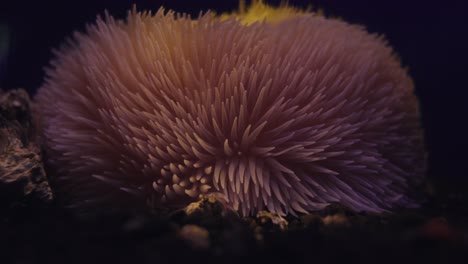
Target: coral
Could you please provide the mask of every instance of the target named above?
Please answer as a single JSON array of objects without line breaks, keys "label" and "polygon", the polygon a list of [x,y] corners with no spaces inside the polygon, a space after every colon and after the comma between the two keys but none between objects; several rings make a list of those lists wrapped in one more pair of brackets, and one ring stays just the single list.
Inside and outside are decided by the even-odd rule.
[{"label": "coral", "polygon": [[74,39],[55,53],[55,58],[48,69],[45,83],[38,92],[36,100],[50,171],[57,183],[57,197],[66,205],[80,210],[131,209],[144,207],[148,200],[159,206],[181,208],[205,195],[216,194],[241,215],[253,215],[265,209],[280,216],[320,209],[332,202],[338,202],[356,211],[382,212],[398,208],[416,206],[413,196],[413,187],[422,181],[424,174],[424,151],[417,99],[413,93],[413,83],[383,38],[366,32],[364,28],[311,13],[288,16],[272,24],[267,21],[242,23],[242,19],[216,17],[208,13],[195,19],[161,9],[155,14],[130,12],[125,22],[117,20],[108,15],[87,28],[87,32],[74,34]]}]

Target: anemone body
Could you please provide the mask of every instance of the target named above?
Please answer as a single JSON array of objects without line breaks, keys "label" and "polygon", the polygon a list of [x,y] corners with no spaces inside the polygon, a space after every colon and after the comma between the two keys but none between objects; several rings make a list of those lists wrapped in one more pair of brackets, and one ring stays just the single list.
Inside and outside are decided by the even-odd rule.
[{"label": "anemone body", "polygon": [[413,83],[382,37],[369,34],[362,27],[312,14],[302,14],[277,23],[257,22],[246,25],[233,18],[222,19],[206,14],[195,20],[160,9],[156,14],[130,12],[126,21],[118,21],[109,16],[88,27],[85,34],[77,33],[69,43],[58,51],[47,72],[46,82],[37,93],[38,113],[46,147],[47,163],[54,179],[58,198],[66,205],[82,209],[99,208],[130,208],[141,207],[151,200],[153,204],[170,207],[183,206],[205,194],[218,193],[230,207],[244,215],[250,215],[265,209],[281,215],[317,210],[335,201],[357,211],[379,212],[416,205],[412,198],[412,188],[422,180],[424,173],[424,155],[417,100],[413,93]]}]

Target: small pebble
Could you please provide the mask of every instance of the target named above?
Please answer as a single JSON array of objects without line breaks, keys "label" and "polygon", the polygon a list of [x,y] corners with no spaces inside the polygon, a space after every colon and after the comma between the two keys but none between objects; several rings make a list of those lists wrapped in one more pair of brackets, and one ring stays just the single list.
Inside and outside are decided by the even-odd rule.
[{"label": "small pebble", "polygon": [[179,237],[186,241],[195,249],[204,250],[209,248],[210,246],[210,242],[209,233],[206,229],[199,226],[195,225],[188,224],[183,226],[178,233]]}]

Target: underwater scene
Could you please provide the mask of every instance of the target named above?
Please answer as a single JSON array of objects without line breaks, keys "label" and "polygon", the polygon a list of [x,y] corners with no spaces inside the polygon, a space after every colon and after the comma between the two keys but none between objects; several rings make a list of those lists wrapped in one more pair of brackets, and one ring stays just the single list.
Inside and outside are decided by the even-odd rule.
[{"label": "underwater scene", "polygon": [[170,0],[35,1],[2,1],[0,8],[0,263],[180,263],[189,261],[227,263],[251,262],[280,263],[397,263],[468,263],[468,144],[466,70],[468,66],[466,2],[454,0],[438,3],[410,1],[269,0],[195,1]]}]

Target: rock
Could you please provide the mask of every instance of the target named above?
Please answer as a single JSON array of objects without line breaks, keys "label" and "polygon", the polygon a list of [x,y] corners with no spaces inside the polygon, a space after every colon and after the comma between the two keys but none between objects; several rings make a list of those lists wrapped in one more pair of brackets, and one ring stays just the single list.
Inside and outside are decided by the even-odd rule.
[{"label": "rock", "polygon": [[34,139],[32,121],[30,110],[30,100],[28,94],[23,90],[14,90],[7,92],[0,92],[0,206],[10,208],[19,205],[46,204],[52,201],[53,197],[49,184],[47,180],[40,154],[40,148],[30,139]]},{"label": "rock", "polygon": [[192,215],[196,213],[202,213],[206,215],[223,215],[225,214],[227,209],[222,199],[218,197],[214,194],[212,194],[200,198],[200,200],[196,202],[191,203],[184,209],[185,213],[189,216]]},{"label": "rock", "polygon": [[349,226],[350,224],[348,219],[344,214],[338,213],[339,214],[329,215],[325,216],[322,220],[323,222],[326,226],[330,225],[337,226]]},{"label": "rock", "polygon": [[443,217],[436,217],[428,220],[426,222],[420,229],[420,233],[425,237],[436,240],[442,240],[452,242],[458,242],[464,239],[461,231],[459,231],[450,225],[447,220]]},{"label": "rock", "polygon": [[13,123],[17,122],[24,128],[28,128],[31,122],[30,101],[28,93],[22,89],[18,89],[5,92],[0,91],[0,117],[4,126],[8,122]]},{"label": "rock", "polygon": [[260,225],[265,226],[271,225],[271,224],[278,227],[283,231],[287,230],[288,225],[288,221],[282,217],[273,213],[266,211],[259,211],[256,216],[257,220],[258,221]]},{"label": "rock", "polygon": [[312,213],[308,214],[307,214],[300,217],[300,221],[301,227],[307,227],[311,226],[318,227],[323,224],[321,217],[319,215]]}]

